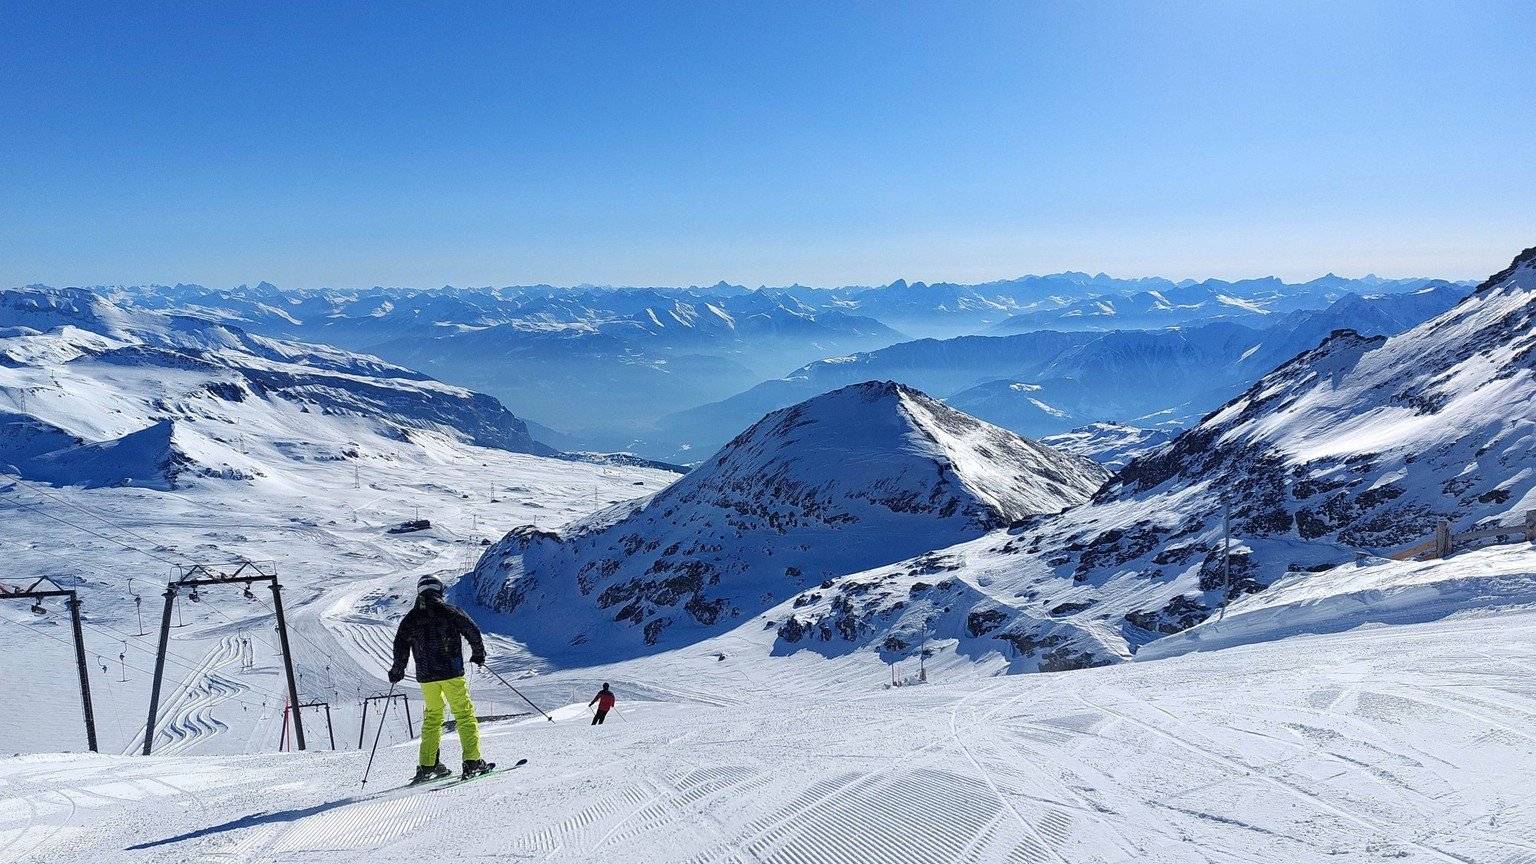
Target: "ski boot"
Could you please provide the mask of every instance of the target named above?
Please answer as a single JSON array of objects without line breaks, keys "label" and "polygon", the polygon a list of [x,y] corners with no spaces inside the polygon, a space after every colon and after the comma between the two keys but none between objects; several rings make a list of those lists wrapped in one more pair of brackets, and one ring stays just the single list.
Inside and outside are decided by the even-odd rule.
[{"label": "ski boot", "polygon": [[491,763],[478,759],[464,760],[461,778],[466,780],[474,777],[488,773],[495,767],[495,763]]},{"label": "ski boot", "polygon": [[447,777],[451,775],[451,771],[440,763],[430,766],[418,766],[415,775],[409,785],[414,785]]}]

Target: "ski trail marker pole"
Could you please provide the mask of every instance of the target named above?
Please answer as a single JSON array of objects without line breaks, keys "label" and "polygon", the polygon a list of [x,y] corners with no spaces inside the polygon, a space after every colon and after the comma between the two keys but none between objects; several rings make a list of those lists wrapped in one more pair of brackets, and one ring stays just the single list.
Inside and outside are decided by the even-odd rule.
[{"label": "ski trail marker pole", "polygon": [[488,666],[482,665],[482,668],[489,672],[498,680],[510,689],[531,706],[538,710],[549,722],[554,722],[554,718],[537,705],[530,700],[493,669]]},{"label": "ski trail marker pole", "polygon": [[384,725],[384,721],[395,690],[395,684],[391,683],[389,692],[380,715],[379,724],[376,730],[376,734],[361,784],[365,788]]}]

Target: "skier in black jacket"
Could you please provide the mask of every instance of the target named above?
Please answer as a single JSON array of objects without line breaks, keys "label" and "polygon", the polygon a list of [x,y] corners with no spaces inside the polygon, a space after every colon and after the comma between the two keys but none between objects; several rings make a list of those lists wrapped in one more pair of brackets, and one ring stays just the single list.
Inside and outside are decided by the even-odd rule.
[{"label": "skier in black jacket", "polygon": [[462,777],[467,778],[489,771],[495,764],[483,761],[480,753],[477,721],[466,683],[461,638],[471,645],[470,662],[481,665],[485,662],[484,644],[479,630],[467,614],[444,600],[442,582],[429,574],[418,580],[418,600],[401,622],[394,639],[392,668],[389,673],[390,683],[397,683],[403,679],[407,656],[414,656],[416,677],[422,688],[424,704],[418,767],[412,783],[449,776],[451,772],[440,763],[439,748],[445,701],[455,717],[463,755]]}]

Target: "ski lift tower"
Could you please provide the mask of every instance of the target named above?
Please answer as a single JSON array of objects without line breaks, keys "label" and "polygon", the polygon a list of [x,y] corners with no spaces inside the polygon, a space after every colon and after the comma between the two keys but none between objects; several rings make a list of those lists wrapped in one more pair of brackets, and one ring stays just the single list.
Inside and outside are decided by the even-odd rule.
[{"label": "ski lift tower", "polygon": [[[287,681],[290,707],[300,705],[277,571],[275,562],[257,562],[242,560],[227,564],[199,564],[177,567],[177,577],[167,584],[157,653],[142,755],[150,755],[155,737],[158,706],[169,639],[171,613],[180,589],[191,588],[189,599],[196,599],[198,586],[228,585],[241,584],[247,597],[251,596],[250,587],[254,582],[267,582],[272,593],[278,635]],[[295,744],[298,750],[306,750],[301,713],[295,710],[292,714]]]},{"label": "ski lift tower", "polygon": [[[82,705],[89,749],[93,752],[99,752],[83,639],[80,611],[81,605],[76,591],[63,588],[49,578],[43,575],[25,589],[16,590],[0,583],[0,600],[32,599],[32,612],[41,615],[47,613],[41,601],[53,597],[64,597],[66,606],[70,612]],[[45,582],[52,587],[46,590],[37,590]]]}]

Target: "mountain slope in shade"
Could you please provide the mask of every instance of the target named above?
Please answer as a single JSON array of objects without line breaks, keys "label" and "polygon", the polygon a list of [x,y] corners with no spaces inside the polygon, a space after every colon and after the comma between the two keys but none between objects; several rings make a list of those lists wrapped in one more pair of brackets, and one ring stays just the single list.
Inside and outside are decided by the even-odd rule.
[{"label": "mountain slope in shade", "polygon": [[145,428],[108,441],[85,443],[60,448],[25,461],[28,477],[60,485],[81,485],[87,488],[120,485],[166,490],[175,488],[178,475],[197,464],[182,441],[177,441],[175,421],[161,420]]},{"label": "mountain slope in shade", "polygon": [[[845,577],[766,612],[764,626],[778,627],[782,652],[807,648],[835,654],[870,644],[896,656],[937,638],[976,658],[1000,650],[1018,671],[1092,665],[1128,658],[1142,644],[1201,622],[1228,599],[1257,592],[1284,576],[1337,566],[1361,554],[1390,552],[1421,541],[1445,518],[1458,530],[1487,523],[1519,525],[1536,502],[1536,416],[1536,250],[1529,250],[1454,308],[1398,336],[1369,338],[1344,330],[1283,365],[1179,438],[1128,464],[1086,505],[888,567]],[[1224,502],[1231,510],[1230,575],[1222,563]]]},{"label": "mountain slope in shade", "polygon": [[560,533],[516,530],[482,556],[473,579],[481,603],[511,614],[511,633],[543,654],[600,642],[606,651],[648,651],[650,646],[685,644],[734,624],[812,584],[968,538],[1036,514],[1056,512],[1085,501],[1108,475],[1090,461],[1051,450],[955,411],[916,391],[890,382],[868,382],[829,393],[765,417],[682,480],[642,503],[605,511]]}]

